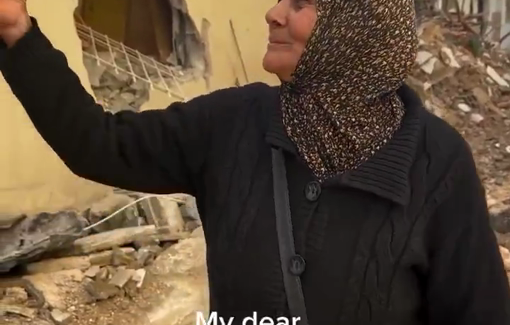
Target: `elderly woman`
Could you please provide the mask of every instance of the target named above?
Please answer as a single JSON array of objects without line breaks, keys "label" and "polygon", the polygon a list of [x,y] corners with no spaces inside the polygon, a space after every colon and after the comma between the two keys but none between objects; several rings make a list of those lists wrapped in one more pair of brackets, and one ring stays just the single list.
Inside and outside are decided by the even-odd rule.
[{"label": "elderly woman", "polygon": [[425,111],[417,95],[403,83],[414,62],[417,48],[413,4],[410,0],[281,0],[265,15],[269,28],[269,40],[263,68],[281,78],[281,87],[272,87],[259,83],[216,91],[183,103],[175,103],[166,109],[141,112],[106,113],[83,88],[61,52],[51,46],[21,0],[0,0],[0,35],[4,42],[0,55],[0,70],[41,135],[75,174],[97,182],[134,191],[161,193],[184,192],[196,196],[206,238],[212,316],[231,324],[275,324],[353,324],[510,325],[510,298],[508,284],[494,235],[489,226],[483,187],[478,177],[470,149],[460,135],[440,119]]}]

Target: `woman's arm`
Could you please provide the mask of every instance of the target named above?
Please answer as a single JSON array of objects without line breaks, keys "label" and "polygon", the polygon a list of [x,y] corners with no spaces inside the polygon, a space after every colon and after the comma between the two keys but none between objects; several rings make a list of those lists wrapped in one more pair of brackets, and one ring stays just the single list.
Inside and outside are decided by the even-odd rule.
[{"label": "woman's arm", "polygon": [[441,203],[431,221],[429,229],[429,239],[431,247],[431,269],[427,285],[428,325],[497,325],[510,324],[510,292],[508,280],[505,272],[495,236],[489,224],[488,213],[484,189],[478,176],[471,152],[467,144],[463,143],[457,158],[457,163],[453,166],[454,176],[447,184],[450,193],[446,201]]},{"label": "woman's arm", "polygon": [[115,114],[106,113],[83,88],[78,77],[69,67],[64,54],[54,48],[38,27],[36,20],[32,19],[33,27],[8,50],[4,43],[0,51],[0,70],[13,92],[22,104],[39,133],[73,172],[82,177],[108,185],[136,191],[157,193],[186,192],[194,195],[195,184],[206,158],[212,121],[210,113],[218,113],[225,97],[225,90],[193,99],[187,103],[177,103],[164,110],[147,111],[139,113],[125,111]]}]

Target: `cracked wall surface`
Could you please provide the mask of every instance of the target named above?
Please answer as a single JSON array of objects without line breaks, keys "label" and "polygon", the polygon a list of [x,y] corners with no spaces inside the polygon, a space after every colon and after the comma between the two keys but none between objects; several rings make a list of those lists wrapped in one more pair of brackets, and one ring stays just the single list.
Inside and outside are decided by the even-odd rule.
[{"label": "cracked wall surface", "polygon": [[[258,1],[248,0],[186,0],[187,9],[199,31],[207,31],[207,35],[201,35],[207,43],[211,71],[207,82],[203,79],[196,80],[183,85],[183,91],[189,99],[206,92],[218,89],[235,86],[237,81],[242,85],[247,83],[259,81],[274,85],[278,84],[278,79],[264,71],[262,67],[262,59],[266,51],[268,32],[268,28],[264,18],[266,11],[276,4],[277,0],[262,0]],[[165,95],[153,90],[150,101],[142,106],[142,109],[164,108],[173,101]],[[184,3],[184,0],[170,0],[168,1]],[[203,24],[207,24],[205,29]]]}]

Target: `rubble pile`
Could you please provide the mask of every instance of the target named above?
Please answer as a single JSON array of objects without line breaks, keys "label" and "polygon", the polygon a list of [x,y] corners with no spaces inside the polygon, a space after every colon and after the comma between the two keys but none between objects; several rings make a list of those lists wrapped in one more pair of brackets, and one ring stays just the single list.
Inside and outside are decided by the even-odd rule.
[{"label": "rubble pile", "polygon": [[141,55],[137,58],[127,54],[128,49],[123,53],[119,51],[93,51],[86,42],[82,41],[84,55],[83,60],[96,99],[105,109],[114,113],[124,110],[140,111],[141,106],[149,100],[151,88],[151,82],[155,85],[159,85],[164,89],[177,92],[180,84],[200,76],[198,70],[189,69],[185,71],[179,67],[164,65],[146,56]]},{"label": "rubble pile", "polygon": [[510,77],[510,54],[497,46],[483,40],[467,22],[456,19],[457,14],[447,16],[443,15],[430,19],[422,24],[419,31],[420,43],[413,74],[408,78],[407,83],[418,92],[428,110],[445,120],[459,131],[469,143],[473,151],[479,173],[487,191],[487,199],[491,216],[491,222],[497,236],[506,268],[510,275],[510,189]]},{"label": "rubble pile", "polygon": [[[121,110],[126,110],[139,111],[141,106],[149,100],[150,87],[148,83],[140,79],[133,81],[133,79],[129,74],[116,71],[114,67],[104,64],[98,64],[97,60],[88,56],[84,56],[84,63],[89,75],[91,85],[98,102],[106,109],[115,113]],[[109,52],[101,52],[97,55],[108,62],[111,61]],[[129,68],[126,62],[125,69]]]},{"label": "rubble pile", "polygon": [[[52,214],[45,213],[33,216],[21,216],[10,225],[0,229],[0,279],[0,324],[67,324],[79,320],[81,324],[97,324],[98,318],[84,316],[84,310],[90,309],[92,315],[97,303],[115,299],[125,304],[127,300],[142,299],[142,291],[153,274],[150,268],[155,261],[178,243],[194,236],[193,232],[200,232],[201,228],[194,199],[186,195],[156,196],[146,198],[141,194],[118,191],[82,212],[71,211]],[[150,288],[150,292],[157,292],[156,288]]]}]

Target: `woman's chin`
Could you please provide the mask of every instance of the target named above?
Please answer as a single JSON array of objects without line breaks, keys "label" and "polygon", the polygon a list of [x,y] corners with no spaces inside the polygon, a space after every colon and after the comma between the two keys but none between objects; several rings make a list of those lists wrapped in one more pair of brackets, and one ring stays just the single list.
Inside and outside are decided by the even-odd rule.
[{"label": "woman's chin", "polygon": [[289,81],[290,75],[291,75],[295,65],[292,64],[292,60],[287,56],[280,53],[275,53],[275,51],[268,49],[263,59],[262,63],[264,70],[268,72],[276,75],[280,80],[285,81]]}]

